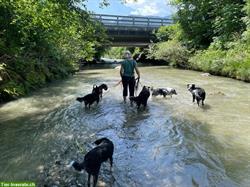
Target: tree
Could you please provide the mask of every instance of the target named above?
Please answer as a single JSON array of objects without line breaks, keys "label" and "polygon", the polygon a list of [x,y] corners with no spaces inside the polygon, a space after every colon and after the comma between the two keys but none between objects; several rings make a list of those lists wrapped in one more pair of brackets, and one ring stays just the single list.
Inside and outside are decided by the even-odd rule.
[{"label": "tree", "polygon": [[207,48],[214,39],[214,38],[218,38],[223,41],[233,40],[235,34],[241,34],[245,28],[245,24],[242,19],[245,14],[242,9],[245,4],[244,0],[223,0],[219,1],[215,0],[175,0],[172,2],[176,5],[178,9],[176,17],[183,31],[183,35],[188,45],[197,49],[202,49]]}]

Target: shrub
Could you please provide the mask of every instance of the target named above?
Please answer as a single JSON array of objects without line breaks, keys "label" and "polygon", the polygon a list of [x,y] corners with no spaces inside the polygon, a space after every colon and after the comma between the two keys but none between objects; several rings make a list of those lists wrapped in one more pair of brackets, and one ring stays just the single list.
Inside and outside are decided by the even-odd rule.
[{"label": "shrub", "polygon": [[190,53],[187,49],[187,48],[181,45],[181,43],[175,40],[171,40],[166,42],[162,42],[152,45],[149,49],[148,58],[152,58],[158,60],[163,60],[167,62],[169,64],[175,67],[182,68],[187,68],[189,67],[188,60]]},{"label": "shrub", "polygon": [[240,44],[236,45],[233,49],[227,50],[213,49],[211,48],[205,51],[200,51],[198,52],[189,60],[191,68],[197,70],[208,72],[215,75],[221,75],[245,81],[250,81],[250,47],[244,44]]}]

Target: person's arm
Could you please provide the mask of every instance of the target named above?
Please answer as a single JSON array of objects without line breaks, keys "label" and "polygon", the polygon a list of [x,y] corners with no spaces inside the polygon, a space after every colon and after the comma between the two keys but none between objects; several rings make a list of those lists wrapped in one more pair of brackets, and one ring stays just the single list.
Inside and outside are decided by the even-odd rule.
[{"label": "person's arm", "polygon": [[120,76],[122,77],[124,71],[123,66],[121,63],[120,72]]}]

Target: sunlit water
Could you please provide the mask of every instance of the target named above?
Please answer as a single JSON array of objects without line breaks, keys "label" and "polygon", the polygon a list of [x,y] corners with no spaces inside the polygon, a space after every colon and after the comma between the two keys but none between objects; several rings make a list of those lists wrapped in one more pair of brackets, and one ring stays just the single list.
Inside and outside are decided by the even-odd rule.
[{"label": "sunlit water", "polygon": [[[250,186],[250,90],[250,84],[226,78],[212,76],[204,77],[198,72],[170,69],[161,65],[153,67],[141,67],[141,81],[143,85],[158,87],[173,87],[178,91],[178,96],[163,98],[159,96],[155,98],[149,98],[147,110],[138,110],[134,107],[122,103],[122,95],[121,85],[115,86],[119,79],[119,70],[113,68],[107,69],[93,69],[83,70],[72,78],[52,84],[48,87],[42,89],[28,97],[8,103],[0,108],[0,181],[34,181],[40,186],[86,186],[86,173],[81,174],[64,167],[72,160],[82,161],[85,153],[94,147],[93,141],[101,137],[107,137],[113,141],[115,146],[113,173],[109,172],[109,163],[103,163],[99,178],[99,185],[103,186],[160,187],[219,186]],[[110,89],[104,94],[103,99],[97,106],[93,105],[89,111],[74,99],[91,92],[92,84],[107,83]],[[207,97],[203,108],[193,104],[191,95],[186,88],[186,83],[195,83],[206,89]]]}]

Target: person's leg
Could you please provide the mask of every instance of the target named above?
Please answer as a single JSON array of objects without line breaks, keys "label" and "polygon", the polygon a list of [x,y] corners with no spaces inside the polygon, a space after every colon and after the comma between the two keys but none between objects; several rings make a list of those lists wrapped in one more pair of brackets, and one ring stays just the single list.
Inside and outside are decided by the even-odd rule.
[{"label": "person's leg", "polygon": [[128,94],[127,91],[128,93],[128,81],[127,77],[122,77],[123,91],[123,96],[124,102],[126,102],[126,98]]},{"label": "person's leg", "polygon": [[135,83],[135,79],[133,76],[131,79],[130,77],[129,84],[129,91],[130,97],[133,96],[134,96]]}]

